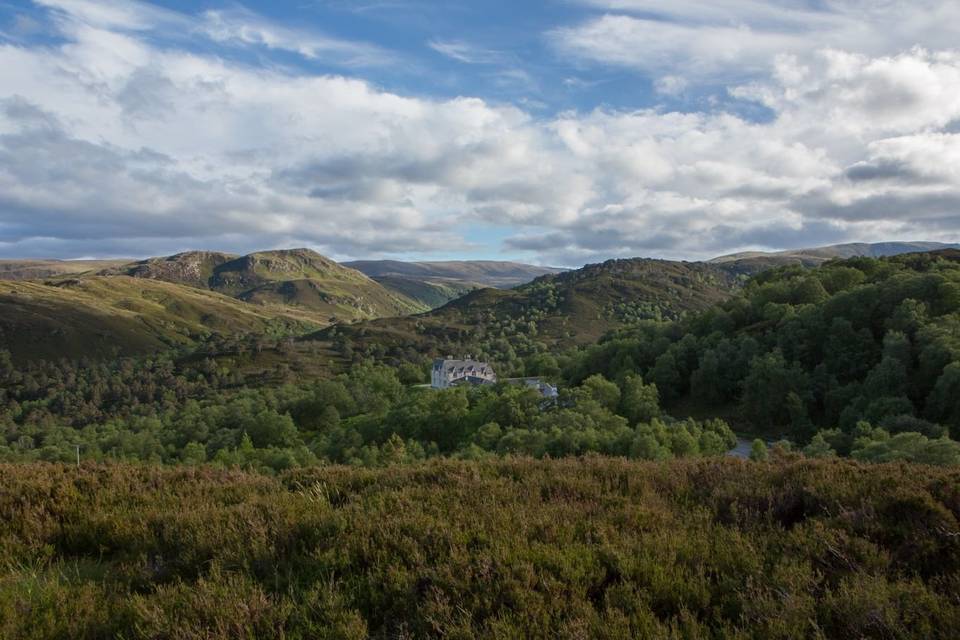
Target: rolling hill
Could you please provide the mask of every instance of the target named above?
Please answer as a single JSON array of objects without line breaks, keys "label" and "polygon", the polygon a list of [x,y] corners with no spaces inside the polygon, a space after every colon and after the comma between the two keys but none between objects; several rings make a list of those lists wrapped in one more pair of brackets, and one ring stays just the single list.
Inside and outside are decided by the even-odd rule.
[{"label": "rolling hill", "polygon": [[910,253],[960,248],[960,244],[950,244],[935,242],[881,242],[879,243],[849,243],[802,249],[794,249],[776,252],[763,252],[757,251],[736,253],[713,258],[710,263],[720,265],[736,273],[751,275],[770,268],[792,264],[810,267],[819,265],[830,260],[857,257],[884,257]]},{"label": "rolling hill", "polygon": [[144,354],[198,343],[213,334],[250,334],[276,336],[303,333],[323,325],[314,314],[276,305],[254,306],[218,293],[161,281],[123,276],[94,276],[44,281],[0,282],[0,347],[10,350],[14,361]]},{"label": "rolling hill", "polygon": [[0,280],[12,280],[16,281],[49,278],[66,275],[75,275],[92,274],[107,269],[116,268],[130,262],[124,259],[114,260],[12,260],[0,260]]},{"label": "rolling hill", "polygon": [[592,343],[609,331],[643,319],[669,319],[705,309],[733,296],[743,279],[719,265],[635,258],[610,261],[560,273],[542,276],[527,284],[508,290],[488,288],[477,290],[425,314],[399,318],[383,318],[346,326],[340,325],[320,331],[311,338],[350,346],[350,350],[409,361],[419,354],[431,356],[458,353],[470,353],[494,359],[507,359],[538,350],[537,343],[548,349]]},{"label": "rolling hill", "polygon": [[[644,319],[672,319],[708,308],[735,295],[748,275],[786,264],[818,265],[836,257],[895,254],[944,246],[936,243],[883,243],[840,245],[767,254],[752,253],[723,256],[708,262],[677,262],[639,258],[608,261],[569,271],[505,262],[426,262],[366,261],[344,266],[308,249],[265,251],[242,256],[217,252],[197,251],[121,264],[116,261],[0,261],[0,312],[0,343],[21,358],[141,353],[194,342],[212,333],[297,334],[322,329],[311,336],[344,353],[353,351],[400,360],[450,353],[471,353],[508,361],[528,354],[592,343],[606,333]],[[513,288],[488,288],[486,284],[508,287],[541,271],[552,271]]]},{"label": "rolling hill", "polygon": [[510,288],[527,283],[540,276],[565,271],[561,269],[506,261],[445,261],[407,262],[391,260],[345,262],[344,265],[362,272],[392,291],[417,301],[431,308],[436,308],[473,290],[485,287]]},{"label": "rolling hill", "polygon": [[430,308],[400,293],[390,290],[358,271],[341,265],[309,249],[291,249],[258,252],[243,256],[213,252],[193,251],[160,258],[151,258],[104,271],[103,276],[122,275],[144,279],[159,280],[217,292],[256,305],[279,304],[308,310],[331,320],[350,320],[409,314],[423,311]]},{"label": "rolling hill", "polygon": [[497,288],[510,288],[530,281],[539,276],[566,271],[559,268],[538,266],[515,262],[478,260],[474,261],[442,261],[408,262],[389,260],[357,261],[342,263],[346,266],[360,271],[373,278],[390,276],[405,277],[427,280],[431,279],[474,283]]}]

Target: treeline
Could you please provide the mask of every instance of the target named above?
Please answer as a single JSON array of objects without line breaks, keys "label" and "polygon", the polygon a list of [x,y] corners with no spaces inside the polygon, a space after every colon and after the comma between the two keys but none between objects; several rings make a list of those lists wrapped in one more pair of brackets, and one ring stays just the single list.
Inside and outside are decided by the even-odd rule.
[{"label": "treeline", "polygon": [[437,391],[404,384],[405,370],[369,363],[359,364],[345,374],[298,384],[265,384],[258,378],[250,380],[224,364],[208,358],[177,363],[165,357],[141,360],[126,359],[107,363],[39,363],[20,370],[0,359],[0,380],[5,400],[0,416],[0,461],[72,461],[78,453],[83,460],[113,459],[168,463],[235,465],[276,471],[326,462],[373,466],[444,456],[467,458],[512,454],[553,457],[591,453],[650,459],[722,454],[735,445],[735,436],[723,420],[674,420],[661,412],[657,388],[632,375],[615,383],[598,374],[562,391],[560,399],[546,399],[529,386],[508,384]]},{"label": "treeline", "polygon": [[288,472],[276,478],[228,470],[121,465],[0,465],[0,636],[7,640],[62,638],[175,638],[217,640],[235,638],[766,638],[862,638],[867,639],[954,638],[960,625],[960,471],[913,465],[863,465],[851,461],[788,460],[759,464],[716,458],[655,464],[589,457],[554,460],[439,461],[374,470],[328,467]]},{"label": "treeline", "polygon": [[[82,458],[201,463],[206,462],[278,470],[324,462],[377,465],[442,456],[470,458],[514,453],[543,457],[595,453],[649,459],[720,454],[735,440],[726,422],[714,419],[677,421],[668,415],[723,416],[737,427],[816,457],[838,455],[873,461],[907,460],[933,464],[960,464],[960,409],[960,257],[949,252],[878,259],[863,258],[834,262],[816,269],[786,268],[763,273],[747,284],[743,295],[701,314],[670,322],[642,321],[585,349],[554,353],[536,339],[538,322],[486,318],[476,332],[481,346],[503,355],[507,364],[495,361],[501,376],[520,372],[561,382],[562,397],[553,404],[522,385],[437,392],[411,386],[426,379],[426,357],[413,353],[413,361],[391,367],[354,351],[350,368],[335,378],[315,369],[325,358],[312,343],[245,341],[207,345],[199,353],[97,362],[30,363],[16,368],[5,351],[0,352],[0,460],[73,460],[78,445]],[[536,289],[544,307],[559,304],[555,291],[546,286]],[[310,361],[315,370],[309,376],[290,368]]]},{"label": "treeline", "polygon": [[676,405],[737,415],[754,430],[783,434],[800,443],[810,443],[812,452],[823,455],[852,453],[863,459],[912,459],[930,462],[960,462],[960,449],[948,434],[960,434],[960,253],[946,252],[879,259],[861,258],[832,262],[816,269],[789,267],[762,273],[749,282],[743,295],[699,315],[673,323],[640,323],[562,361],[563,375],[570,384],[600,372],[611,380],[637,373],[656,385],[668,410]]}]

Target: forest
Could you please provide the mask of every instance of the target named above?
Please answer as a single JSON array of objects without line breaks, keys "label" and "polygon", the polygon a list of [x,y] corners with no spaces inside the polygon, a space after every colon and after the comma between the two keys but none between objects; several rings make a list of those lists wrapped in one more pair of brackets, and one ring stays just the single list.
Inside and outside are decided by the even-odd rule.
[{"label": "forest", "polygon": [[[551,404],[529,389],[508,385],[438,391],[422,388],[431,352],[414,352],[402,363],[390,354],[341,344],[341,363],[305,373],[296,367],[325,358],[311,340],[265,342],[263,338],[213,342],[196,351],[107,360],[39,361],[16,366],[8,353],[0,350],[0,461],[73,461],[109,459],[163,463],[214,464],[272,471],[329,463],[375,466],[434,457],[476,458],[492,455],[564,456],[592,453],[651,460],[723,454],[735,444],[736,436],[756,438],[754,456],[762,458],[772,446],[814,457],[848,456],[867,461],[907,460],[932,464],[960,464],[960,444],[950,436],[960,430],[960,260],[950,251],[880,259],[860,258],[830,262],[818,268],[784,267],[753,276],[740,295],[702,312],[670,320],[637,319],[592,345],[549,349],[542,342],[518,340],[514,334],[537,334],[536,312],[525,310],[521,324],[493,319],[480,331],[492,341],[476,346],[502,372],[543,377],[560,385],[561,397]],[[536,285],[547,305],[557,305],[543,284]],[[272,366],[257,368],[270,355]]]},{"label": "forest", "polygon": [[592,452],[645,459],[722,454],[735,445],[735,436],[724,420],[677,420],[661,413],[657,390],[637,376],[626,377],[619,386],[597,374],[566,390],[555,404],[546,402],[539,393],[525,386],[503,385],[438,391],[404,384],[395,368],[369,363],[353,366],[348,373],[307,383],[257,387],[243,386],[242,377],[219,369],[209,358],[179,372],[171,359],[142,361],[126,360],[95,366],[40,365],[22,370],[10,366],[0,369],[8,396],[5,412],[0,419],[5,435],[0,460],[74,462],[78,445],[83,460],[120,460],[159,463],[212,464],[275,471],[324,463],[376,466],[440,456],[475,458],[493,455],[566,456]]},{"label": "forest", "polygon": [[883,259],[858,258],[831,262],[814,270],[788,266],[756,275],[748,284],[743,295],[675,323],[644,322],[606,337],[602,342],[575,353],[565,364],[563,375],[570,384],[597,374],[614,379],[640,374],[657,388],[665,409],[734,417],[748,431],[784,437],[814,455],[850,455],[866,460],[907,460],[957,464],[957,443],[948,436],[960,430],[960,255],[956,252],[906,255]]}]

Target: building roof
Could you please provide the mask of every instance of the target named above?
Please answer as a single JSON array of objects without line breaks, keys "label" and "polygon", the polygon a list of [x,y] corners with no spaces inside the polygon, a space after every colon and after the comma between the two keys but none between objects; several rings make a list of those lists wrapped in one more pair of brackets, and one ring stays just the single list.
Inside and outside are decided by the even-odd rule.
[{"label": "building roof", "polygon": [[492,369],[488,363],[469,359],[439,359],[434,361],[434,368],[446,370],[462,369],[465,370],[479,370]]}]

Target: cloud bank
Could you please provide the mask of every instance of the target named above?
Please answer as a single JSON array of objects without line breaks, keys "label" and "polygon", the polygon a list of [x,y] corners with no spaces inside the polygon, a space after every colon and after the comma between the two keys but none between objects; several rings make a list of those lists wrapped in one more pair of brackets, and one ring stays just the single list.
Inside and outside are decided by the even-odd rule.
[{"label": "cloud bank", "polygon": [[[0,42],[0,255],[145,255],[189,248],[249,249],[306,244],[339,258],[384,255],[452,256],[487,251],[566,266],[624,254],[698,258],[748,248],[802,246],[850,240],[960,239],[960,52],[948,47],[944,19],[957,16],[956,4],[930,2],[920,17],[906,16],[904,2],[832,2],[816,12],[743,0],[673,2],[668,12],[645,0],[595,0],[602,14],[544,35],[564,61],[625,67],[642,73],[664,93],[676,96],[710,79],[732,100],[758,105],[771,115],[760,121],[721,108],[616,110],[603,107],[544,116],[477,97],[442,99],[393,94],[358,77],[357,67],[391,64],[393,56],[377,46],[274,25],[246,10],[210,11],[196,19],[143,4],[43,0],[54,42]],[[252,64],[216,48],[277,50],[342,66],[344,75],[313,74],[276,64]],[[435,41],[424,45],[468,63],[481,55],[456,41]],[[509,230],[501,245],[486,246],[470,234],[477,226]],[[215,52],[186,47],[183,40],[204,39]],[[881,32],[892,20],[903,24],[895,38]]]}]

